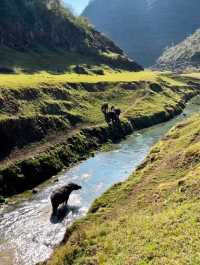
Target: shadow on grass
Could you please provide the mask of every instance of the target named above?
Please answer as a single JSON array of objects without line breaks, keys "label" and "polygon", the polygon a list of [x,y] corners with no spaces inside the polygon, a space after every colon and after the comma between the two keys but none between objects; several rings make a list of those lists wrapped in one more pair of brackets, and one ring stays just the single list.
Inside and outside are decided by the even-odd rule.
[{"label": "shadow on grass", "polygon": [[39,47],[32,50],[25,50],[23,51],[15,50],[5,47],[1,47],[0,52],[0,62],[1,60],[0,68],[2,68],[2,73],[12,73],[19,70],[29,74],[36,73],[41,71],[45,71],[54,74],[61,74],[71,70],[74,66],[79,65],[87,65],[93,66],[97,65],[95,58],[91,58],[87,56],[87,57],[76,53],[68,52],[64,50],[56,49],[47,49]]}]

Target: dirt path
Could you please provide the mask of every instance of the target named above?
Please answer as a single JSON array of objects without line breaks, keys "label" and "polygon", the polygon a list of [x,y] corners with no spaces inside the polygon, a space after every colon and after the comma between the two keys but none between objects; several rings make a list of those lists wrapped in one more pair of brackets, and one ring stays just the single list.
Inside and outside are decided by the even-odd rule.
[{"label": "dirt path", "polygon": [[[5,158],[1,160],[0,161],[0,167],[5,167],[9,165],[9,164],[13,164],[17,162],[17,161],[21,161],[25,159],[28,159],[36,157],[40,154],[46,152],[56,145],[59,144],[66,143],[67,139],[71,137],[77,133],[82,129],[87,128],[94,128],[99,126],[103,124],[92,125],[90,124],[84,124],[73,128],[67,132],[63,131],[62,132],[54,133],[45,137],[45,138],[38,142],[30,144],[20,149],[18,149],[12,150],[10,154]],[[125,116],[125,115],[128,110],[128,108],[126,111],[122,113],[121,117]]]},{"label": "dirt path", "polygon": [[13,164],[17,162],[17,161],[21,161],[25,159],[29,159],[37,156],[42,153],[46,152],[56,145],[59,144],[66,143],[67,139],[71,137],[80,131],[81,129],[86,128],[90,128],[100,126],[98,125],[92,125],[84,124],[84,125],[76,127],[66,132],[64,131],[52,134],[43,139],[42,141],[31,144],[21,149],[16,149],[11,152],[8,156],[0,161],[0,167],[4,167],[10,165],[8,164]]}]

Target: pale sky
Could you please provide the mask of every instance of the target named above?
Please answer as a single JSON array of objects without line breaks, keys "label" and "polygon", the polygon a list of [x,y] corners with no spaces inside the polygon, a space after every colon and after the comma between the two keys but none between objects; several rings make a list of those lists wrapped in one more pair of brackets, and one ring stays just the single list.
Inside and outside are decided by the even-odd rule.
[{"label": "pale sky", "polygon": [[65,3],[72,7],[74,11],[78,14],[80,14],[86,6],[88,4],[89,0],[64,0]]}]

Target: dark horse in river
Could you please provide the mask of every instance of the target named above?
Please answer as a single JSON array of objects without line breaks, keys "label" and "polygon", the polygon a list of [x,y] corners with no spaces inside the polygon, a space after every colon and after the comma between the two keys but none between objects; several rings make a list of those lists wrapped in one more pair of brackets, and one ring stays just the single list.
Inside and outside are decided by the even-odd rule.
[{"label": "dark horse in river", "polygon": [[53,214],[54,216],[57,212],[57,210],[60,204],[67,204],[69,197],[72,192],[76,190],[80,190],[82,187],[74,183],[69,183],[69,184],[60,188],[52,192],[51,197],[50,196],[52,206]]}]

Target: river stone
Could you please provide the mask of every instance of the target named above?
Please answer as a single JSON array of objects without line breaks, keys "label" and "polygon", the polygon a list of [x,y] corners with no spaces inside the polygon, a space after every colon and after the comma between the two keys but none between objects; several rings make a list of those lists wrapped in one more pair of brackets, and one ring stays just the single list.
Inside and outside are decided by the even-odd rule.
[{"label": "river stone", "polygon": [[36,194],[40,191],[38,189],[34,188],[32,191],[33,194]]},{"label": "river stone", "polygon": [[59,179],[57,178],[55,179],[54,179],[53,183],[54,181],[54,183],[59,182]]}]

